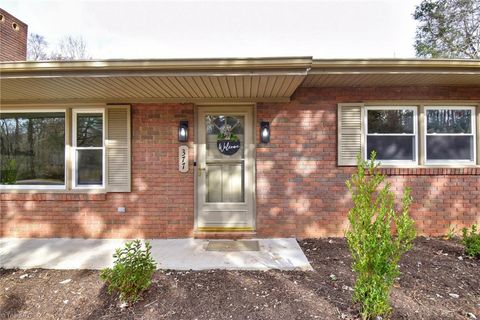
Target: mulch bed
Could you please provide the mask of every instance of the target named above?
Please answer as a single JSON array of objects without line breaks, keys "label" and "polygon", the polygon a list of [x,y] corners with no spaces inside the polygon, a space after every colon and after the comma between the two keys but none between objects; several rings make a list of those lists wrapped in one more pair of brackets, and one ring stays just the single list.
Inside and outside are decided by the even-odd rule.
[{"label": "mulch bed", "polygon": [[[0,270],[0,319],[230,319],[358,319],[357,307],[351,301],[354,276],[350,268],[351,262],[345,239],[311,239],[299,242],[315,270],[311,272],[289,271],[206,271],[198,272],[156,271],[154,285],[144,294],[143,299],[132,307],[121,309],[117,297],[108,294],[104,285],[99,279],[99,272],[88,270],[45,270],[41,269],[19,270]],[[393,319],[467,319],[480,318],[480,260],[464,257],[462,246],[458,242],[436,239],[418,238],[413,249],[401,259],[402,276],[392,292]]]}]

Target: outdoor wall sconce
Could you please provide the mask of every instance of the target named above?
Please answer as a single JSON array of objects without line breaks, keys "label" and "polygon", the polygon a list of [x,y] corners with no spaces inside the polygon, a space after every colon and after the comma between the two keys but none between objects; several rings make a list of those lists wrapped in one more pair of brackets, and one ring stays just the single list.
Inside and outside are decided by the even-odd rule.
[{"label": "outdoor wall sconce", "polygon": [[188,142],[188,121],[181,121],[179,122],[178,133],[178,141],[181,142]]},{"label": "outdoor wall sconce", "polygon": [[270,141],[270,129],[269,122],[262,121],[260,125],[261,143],[269,143]]}]

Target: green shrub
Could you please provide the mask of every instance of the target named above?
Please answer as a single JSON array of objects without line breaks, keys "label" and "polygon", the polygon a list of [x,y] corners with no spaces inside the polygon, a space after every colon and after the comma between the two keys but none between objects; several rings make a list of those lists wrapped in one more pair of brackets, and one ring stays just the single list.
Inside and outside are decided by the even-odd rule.
[{"label": "green shrub", "polygon": [[18,168],[17,163],[15,159],[7,159],[2,166],[1,170],[1,174],[0,181],[3,184],[15,184],[17,180],[17,176]]},{"label": "green shrub", "polygon": [[466,228],[463,228],[462,231],[463,242],[465,249],[465,253],[470,256],[473,257],[480,257],[480,234],[477,230],[477,225],[473,224],[470,231]]},{"label": "green shrub", "polygon": [[151,256],[151,246],[149,242],[145,240],[145,249],[142,248],[142,244],[140,240],[135,240],[126,243],[124,248],[118,248],[113,256],[115,260],[113,268],[107,268],[101,271],[100,277],[108,284],[109,293],[115,291],[119,292],[121,301],[131,304],[137,301],[142,291],[148,289],[151,284],[153,274],[156,269],[156,264],[154,260]]},{"label": "green shrub", "polygon": [[346,184],[352,196],[353,207],[348,214],[350,229],[346,232],[346,236],[353,260],[352,267],[357,276],[354,291],[354,301],[360,303],[362,319],[369,319],[379,316],[387,316],[391,313],[390,298],[390,292],[395,280],[400,274],[398,263],[402,254],[410,249],[415,235],[414,223],[408,213],[412,200],[411,191],[408,187],[404,193],[402,203],[402,211],[397,213],[394,206],[395,197],[390,188],[390,184],[385,181],[385,176],[380,174],[377,169],[376,154],[372,152],[371,161],[363,161],[359,157],[357,171]]}]

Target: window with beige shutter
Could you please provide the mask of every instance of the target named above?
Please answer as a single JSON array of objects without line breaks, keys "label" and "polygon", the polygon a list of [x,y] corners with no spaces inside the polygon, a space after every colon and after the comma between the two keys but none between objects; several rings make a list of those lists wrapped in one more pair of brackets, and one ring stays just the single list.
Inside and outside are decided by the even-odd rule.
[{"label": "window with beige shutter", "polygon": [[87,192],[91,191],[102,192],[131,192],[131,126],[129,105],[94,105],[96,106],[74,107],[56,106],[46,109],[7,108],[0,110],[0,156],[0,190],[42,190],[46,192]]},{"label": "window with beige shutter", "polygon": [[369,159],[370,152],[374,150],[381,165],[397,167],[436,166],[461,167],[476,166],[480,165],[480,153],[479,149],[480,139],[480,107],[476,105],[463,105],[449,104],[441,106],[426,105],[420,102],[412,105],[402,106],[400,102],[389,105],[381,103],[364,104],[360,103],[338,103],[338,148],[337,157],[339,166],[355,166],[357,157],[360,153],[363,159]]}]

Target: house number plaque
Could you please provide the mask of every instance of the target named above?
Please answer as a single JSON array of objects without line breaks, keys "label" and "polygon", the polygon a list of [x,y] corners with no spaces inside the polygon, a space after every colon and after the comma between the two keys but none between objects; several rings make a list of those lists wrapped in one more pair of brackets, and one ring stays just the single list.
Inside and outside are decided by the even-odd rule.
[{"label": "house number plaque", "polygon": [[189,170],[188,163],[189,163],[188,158],[188,147],[186,146],[180,146],[179,149],[179,171],[183,173],[189,172],[187,171]]}]

